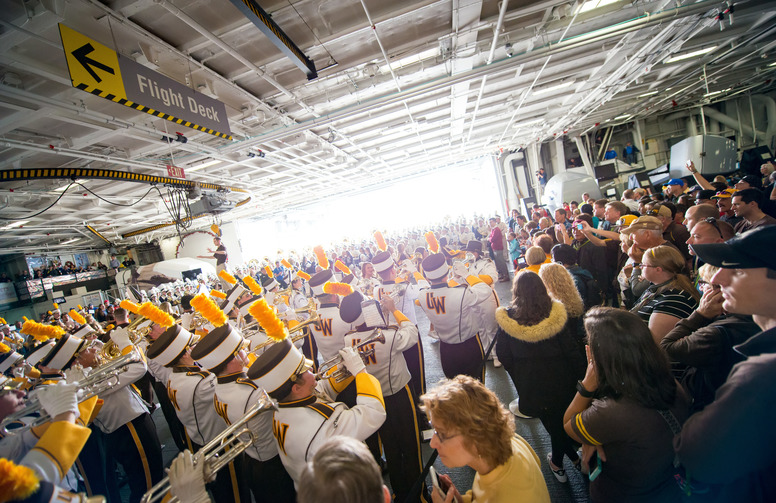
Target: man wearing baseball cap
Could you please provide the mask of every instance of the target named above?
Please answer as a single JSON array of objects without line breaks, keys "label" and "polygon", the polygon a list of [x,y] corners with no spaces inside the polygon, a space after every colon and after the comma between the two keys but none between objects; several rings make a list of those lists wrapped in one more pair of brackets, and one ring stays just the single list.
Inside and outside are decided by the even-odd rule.
[{"label": "man wearing baseball cap", "polygon": [[774,405],[776,401],[776,303],[771,295],[776,289],[776,225],[753,229],[724,243],[692,245],[694,252],[705,262],[721,268],[711,280],[721,287],[723,299],[723,309],[730,313],[751,315],[762,331],[734,348],[748,359],[733,367],[725,383],[718,389],[714,402],[688,419],[674,441],[676,451],[683,465],[694,480],[711,484],[717,501],[736,501],[759,502],[772,501],[776,492],[776,479],[773,475],[776,464],[772,451],[776,441],[776,431],[773,427]]},{"label": "man wearing baseball cap", "polygon": [[686,186],[685,181],[679,178],[670,179],[666,184],[668,195],[667,201],[675,203],[679,197],[686,191]]}]

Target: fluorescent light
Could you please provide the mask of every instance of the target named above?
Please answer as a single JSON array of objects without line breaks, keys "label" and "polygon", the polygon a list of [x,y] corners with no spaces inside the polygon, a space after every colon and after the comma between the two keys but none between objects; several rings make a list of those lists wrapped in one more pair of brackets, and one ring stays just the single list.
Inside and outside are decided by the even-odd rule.
[{"label": "fluorescent light", "polygon": [[217,160],[212,160],[196,166],[190,167],[186,167],[184,171],[191,172],[195,171],[218,164],[225,161]]},{"label": "fluorescent light", "polygon": [[716,46],[710,46],[712,47],[705,48],[682,54],[675,55],[670,57],[663,62],[666,64],[684,60],[700,56],[708,53],[716,49]]},{"label": "fluorescent light", "polygon": [[543,121],[545,119],[541,118],[535,118],[537,119],[528,120],[520,123],[516,123],[512,126],[515,128],[521,128],[530,125],[539,123]]},{"label": "fluorescent light", "polygon": [[713,96],[719,94],[721,94],[730,90],[730,88],[729,88],[721,90],[710,92],[703,95],[705,97]]},{"label": "fluorescent light", "polygon": [[613,119],[616,120],[622,120],[627,119],[633,116],[629,114],[625,114],[625,115],[618,116]]},{"label": "fluorescent light", "polygon": [[614,3],[619,0],[588,0],[581,5],[578,9],[577,14],[589,11],[609,4]]},{"label": "fluorescent light", "polygon": [[769,63],[768,67],[772,67],[776,66],[776,62],[774,62],[770,64]]},{"label": "fluorescent light", "polygon": [[60,243],[60,245],[64,245],[72,243],[80,240],[80,238],[74,238]]},{"label": "fluorescent light", "polygon": [[18,221],[13,223],[12,223],[0,228],[0,230],[8,230],[13,228],[20,227],[29,222],[30,221]]},{"label": "fluorescent light", "polygon": [[651,96],[658,94],[659,91],[649,91],[651,92],[644,93],[640,95],[638,95],[639,98]]},{"label": "fluorescent light", "polygon": [[567,81],[559,82],[552,84],[546,87],[538,87],[533,89],[532,92],[534,94],[539,94],[546,93],[569,87],[577,82],[573,79]]}]

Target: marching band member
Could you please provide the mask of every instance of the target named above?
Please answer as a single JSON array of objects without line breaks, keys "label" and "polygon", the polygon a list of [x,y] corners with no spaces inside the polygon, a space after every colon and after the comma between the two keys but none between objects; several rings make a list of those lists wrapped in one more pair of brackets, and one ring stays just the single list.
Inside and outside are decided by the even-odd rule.
[{"label": "marching band member", "polygon": [[484,352],[478,331],[479,325],[476,311],[481,303],[492,297],[492,290],[476,276],[468,276],[466,280],[468,284],[463,284],[452,287],[447,284],[449,268],[442,253],[430,254],[422,263],[423,274],[431,283],[430,287],[421,289],[419,303],[438,333],[440,340],[440,359],[445,377],[452,378],[459,374],[466,374],[484,381],[484,372],[481,368]]},{"label": "marching band member", "polygon": [[[165,330],[148,348],[149,365],[153,362],[171,370],[169,377],[165,384],[168,397],[179,419],[185,428],[188,449],[194,453],[224,430],[224,422],[213,406],[215,395],[216,376],[197,366],[191,355],[192,344],[196,337],[178,325],[174,325]],[[250,501],[250,496],[247,492],[247,487],[242,492],[235,482],[237,470],[234,463],[230,463],[229,470],[223,470],[216,475],[216,480],[211,486],[216,502],[229,502]]]},{"label": "marching band member", "polygon": [[379,381],[367,373],[361,357],[351,348],[343,348],[339,353],[343,360],[342,364],[355,378],[357,393],[357,405],[349,409],[344,404],[335,402],[326,403],[316,398],[316,394],[336,394],[336,389],[329,380],[316,382],[315,376],[310,372],[311,364],[287,338],[271,346],[257,359],[248,371],[248,376],[254,380],[279,402],[279,408],[272,418],[272,429],[280,456],[287,471],[296,484],[303,468],[312,458],[322,444],[334,435],[342,435],[364,440],[378,430],[385,420],[386,414]]},{"label": "marching band member", "polygon": [[328,294],[324,292],[324,285],[329,282],[334,282],[333,272],[329,269],[324,269],[311,277],[309,284],[319,304],[318,313],[320,320],[309,327],[319,352],[324,361],[328,360],[336,356],[344,346],[344,335],[353,327],[341,319],[339,308],[340,298],[335,294]]},{"label": "marching band member", "polygon": [[377,279],[374,267],[371,262],[363,262],[361,265],[361,277],[359,281],[359,288],[366,296],[371,296],[374,290],[379,284],[379,280]]},{"label": "marching band member", "polygon": [[[380,285],[375,287],[373,297],[380,302],[386,296],[392,296],[398,310],[405,314],[417,328],[417,318],[415,312],[415,302],[419,294],[419,285],[408,282],[397,283],[397,266],[389,252],[385,251],[376,254],[373,259],[373,264],[380,280]],[[425,378],[423,348],[419,339],[415,345],[405,350],[404,355],[411,377],[411,385],[417,397],[425,392]],[[399,323],[390,312],[388,317],[392,323]]]},{"label": "marching band member", "polygon": [[[402,353],[407,349],[412,347],[418,342],[418,329],[396,306],[391,296],[385,295],[381,302],[384,312],[392,314],[399,324],[378,329],[385,338],[384,343],[370,343],[367,348],[374,352],[365,359],[366,368],[380,383],[385,404],[386,420],[378,431],[388,467],[391,484],[397,501],[402,502],[417,495],[410,494],[413,485],[422,472],[423,464],[420,454],[420,435],[415,404],[418,398],[409,384],[411,376]],[[342,300],[340,310],[343,320],[352,323],[356,330],[345,335],[345,346],[357,347],[375,331],[376,327],[367,326],[362,310],[363,295],[357,291]]]},{"label": "marching band member", "polygon": [[[147,368],[143,359],[128,365],[125,371],[118,374],[118,384],[100,395],[103,405],[93,422],[104,434],[106,457],[106,475],[109,493],[118,496],[118,486],[114,467],[116,463],[121,464],[129,480],[131,503],[138,502],[144,493],[163,478],[163,464],[160,445],[155,425],[145,404],[131,385],[145,373]],[[81,338],[71,334],[64,334],[39,365],[56,370],[68,369],[76,364],[85,369],[98,368],[100,361],[96,346],[86,346]],[[111,338],[123,355],[135,350],[124,327],[111,332]]]},{"label": "marching band member", "polygon": [[[205,369],[216,375],[215,396],[213,402],[217,413],[227,425],[239,421],[252,406],[257,402],[260,392],[257,385],[247,377],[245,372],[248,361],[244,348],[245,341],[240,332],[228,323],[223,323],[205,336],[192,350],[191,357]],[[258,437],[255,443],[244,451],[243,472],[237,476],[241,478],[241,484],[248,486],[257,502],[278,503],[286,502],[293,503],[295,499],[295,492],[292,481],[284,469],[272,436],[272,428],[271,419],[268,414],[262,414],[254,420],[251,427]]]}]

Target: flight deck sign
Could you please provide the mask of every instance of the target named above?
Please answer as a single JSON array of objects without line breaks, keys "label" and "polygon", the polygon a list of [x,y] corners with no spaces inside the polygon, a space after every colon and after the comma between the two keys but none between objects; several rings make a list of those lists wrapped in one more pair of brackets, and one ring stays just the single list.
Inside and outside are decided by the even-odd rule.
[{"label": "flight deck sign", "polygon": [[224,104],[161,74],[145,67],[90,38],[64,25],[58,24],[73,86],[79,89],[129,107],[221,138],[232,139]]}]

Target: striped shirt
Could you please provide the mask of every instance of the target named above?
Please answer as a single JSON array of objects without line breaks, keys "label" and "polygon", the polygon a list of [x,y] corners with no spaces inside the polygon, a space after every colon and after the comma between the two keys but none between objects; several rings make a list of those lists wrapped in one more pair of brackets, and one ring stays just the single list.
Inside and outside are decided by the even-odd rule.
[{"label": "striped shirt", "polygon": [[656,294],[653,292],[657,289],[657,285],[652,285],[646,290],[637,304],[640,304],[646,295],[652,297],[650,300],[640,307],[637,313],[640,318],[647,323],[653,313],[663,313],[681,319],[689,317],[698,305],[698,301],[694,299],[689,292],[676,288],[668,289]]}]

